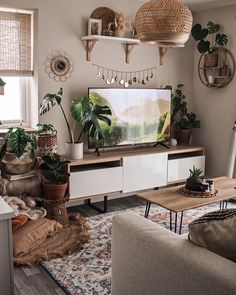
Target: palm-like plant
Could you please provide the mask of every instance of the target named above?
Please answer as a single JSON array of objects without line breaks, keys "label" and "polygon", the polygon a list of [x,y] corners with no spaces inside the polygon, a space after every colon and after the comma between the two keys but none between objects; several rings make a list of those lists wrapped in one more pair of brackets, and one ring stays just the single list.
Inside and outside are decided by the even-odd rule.
[{"label": "palm-like plant", "polygon": [[[103,134],[98,121],[102,121],[111,126],[111,120],[107,116],[112,115],[110,108],[107,106],[101,106],[93,103],[89,97],[76,98],[72,100],[70,111],[72,116],[74,120],[71,128],[67,118],[65,112],[61,103],[62,101],[63,90],[61,87],[57,94],[46,94],[43,99],[41,103],[39,111],[40,115],[47,113],[52,107],[58,104],[63,114],[69,135],[70,143],[74,143],[79,142],[83,133],[86,132],[93,138],[97,140],[103,138]],[[77,121],[82,125],[82,130],[77,140],[75,140],[74,133],[76,126]]]}]

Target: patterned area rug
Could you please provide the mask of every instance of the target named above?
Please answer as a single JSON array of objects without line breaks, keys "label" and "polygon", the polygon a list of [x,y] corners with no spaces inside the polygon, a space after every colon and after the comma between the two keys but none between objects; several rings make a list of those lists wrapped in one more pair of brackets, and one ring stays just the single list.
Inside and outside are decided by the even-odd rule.
[{"label": "patterned area rug", "polygon": [[[66,257],[41,263],[42,265],[50,274],[68,295],[106,295],[111,294],[111,235],[112,217],[124,211],[116,211],[111,213],[101,214],[88,218],[91,230],[91,240],[85,244],[82,250]],[[188,224],[193,220],[208,212],[220,209],[218,204],[215,204],[196,209],[187,211],[184,213],[182,233],[186,233],[188,230]],[[169,211],[165,210],[158,206],[152,205],[150,210],[149,219],[158,224],[166,228],[169,228]],[[143,216],[145,209],[145,205],[125,210],[125,211],[134,212]],[[236,207],[230,203],[228,207]]]}]

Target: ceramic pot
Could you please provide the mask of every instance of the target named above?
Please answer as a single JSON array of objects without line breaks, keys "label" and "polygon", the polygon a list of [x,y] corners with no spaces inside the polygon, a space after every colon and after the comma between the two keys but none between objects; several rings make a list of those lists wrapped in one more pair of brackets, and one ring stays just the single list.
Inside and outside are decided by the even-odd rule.
[{"label": "ceramic pot", "polygon": [[65,148],[65,153],[67,158],[73,160],[82,159],[83,157],[83,143],[68,143],[67,141]]},{"label": "ceramic pot", "polygon": [[53,200],[58,199],[63,199],[65,197],[65,193],[68,185],[68,183],[57,184],[47,183],[43,183],[42,186],[45,196],[45,198]]},{"label": "ceramic pot", "polygon": [[174,132],[174,136],[178,143],[178,145],[189,145],[190,139],[192,134],[192,130],[190,129],[183,129],[181,130],[177,130],[179,131],[175,130]]}]

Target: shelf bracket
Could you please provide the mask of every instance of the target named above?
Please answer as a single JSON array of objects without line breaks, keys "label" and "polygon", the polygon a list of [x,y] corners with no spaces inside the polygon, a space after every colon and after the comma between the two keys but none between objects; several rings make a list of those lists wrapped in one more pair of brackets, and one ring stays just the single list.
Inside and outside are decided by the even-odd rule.
[{"label": "shelf bracket", "polygon": [[86,43],[86,47],[87,61],[90,61],[91,59],[91,54],[94,47],[97,41],[98,40],[87,40]]},{"label": "shelf bracket", "polygon": [[161,47],[159,47],[160,61],[160,65],[163,65],[163,61],[164,57],[166,54],[169,48]]},{"label": "shelf bracket", "polygon": [[127,44],[129,43],[125,44],[125,49],[126,59],[126,63],[129,63],[130,59],[130,56],[131,52],[133,49],[135,45],[136,44]]}]

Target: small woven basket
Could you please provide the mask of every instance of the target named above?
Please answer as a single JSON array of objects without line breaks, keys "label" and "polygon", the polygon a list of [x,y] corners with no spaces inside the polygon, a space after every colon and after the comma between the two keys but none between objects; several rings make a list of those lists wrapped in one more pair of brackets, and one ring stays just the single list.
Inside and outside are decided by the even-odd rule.
[{"label": "small woven basket", "polygon": [[190,10],[184,5],[177,0],[151,0],[140,7],[136,15],[136,19],[135,19],[138,38],[143,42],[148,42],[165,45],[181,45],[185,43],[188,39],[191,31],[193,18]]},{"label": "small woven basket", "polygon": [[39,135],[38,140],[38,156],[42,157],[42,156],[54,153],[57,153],[58,149],[57,140],[57,133],[55,130],[54,133],[50,134],[43,134]]}]

